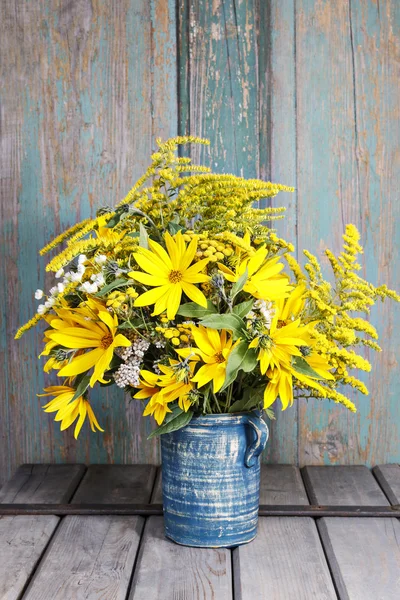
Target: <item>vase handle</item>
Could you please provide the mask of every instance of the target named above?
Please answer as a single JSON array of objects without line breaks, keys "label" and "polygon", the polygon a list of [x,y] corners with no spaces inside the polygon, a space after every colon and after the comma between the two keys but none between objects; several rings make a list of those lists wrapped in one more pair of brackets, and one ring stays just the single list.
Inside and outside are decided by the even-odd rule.
[{"label": "vase handle", "polygon": [[246,467],[251,467],[255,465],[259,456],[265,447],[269,436],[269,432],[267,424],[263,420],[262,418],[254,415],[245,415],[246,423],[251,426],[256,435],[256,440],[247,447],[245,455],[245,463]]}]

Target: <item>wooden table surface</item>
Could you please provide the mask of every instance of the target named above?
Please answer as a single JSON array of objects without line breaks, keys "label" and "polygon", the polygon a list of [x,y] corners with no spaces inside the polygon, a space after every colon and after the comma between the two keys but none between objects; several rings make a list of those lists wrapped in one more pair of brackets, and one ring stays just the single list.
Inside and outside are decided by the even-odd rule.
[{"label": "wooden table surface", "polygon": [[[0,517],[0,600],[7,600],[133,600],[306,600],[310,599],[389,600],[400,599],[400,524],[397,518],[332,517],[315,519],[309,517],[260,517],[258,537],[250,544],[233,549],[204,549],[183,547],[165,539],[162,516],[85,516],[25,515]],[[91,503],[98,504],[161,503],[160,472],[153,465],[93,465],[87,468],[82,465],[23,465],[0,491],[0,504],[46,503]],[[400,504],[400,468],[397,464],[375,467],[372,472],[364,466],[306,467],[301,470],[291,465],[263,466],[260,503],[274,505],[306,505],[310,504],[380,506]]]}]

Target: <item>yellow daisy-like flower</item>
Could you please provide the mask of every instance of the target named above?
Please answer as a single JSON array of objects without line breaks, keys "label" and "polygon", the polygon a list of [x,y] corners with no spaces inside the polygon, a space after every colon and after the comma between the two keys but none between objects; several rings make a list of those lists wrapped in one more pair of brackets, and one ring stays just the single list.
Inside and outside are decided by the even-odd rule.
[{"label": "yellow daisy-like flower", "polygon": [[45,394],[39,394],[40,397],[47,396],[56,396],[42,408],[47,412],[56,412],[55,421],[61,421],[61,432],[72,425],[77,418],[78,420],[75,427],[74,434],[76,440],[87,416],[89,420],[90,426],[93,432],[100,431],[104,431],[100,426],[88,401],[81,396],[76,399],[71,401],[76,391],[74,388],[63,385],[58,386],[50,386],[44,389]]},{"label": "yellow daisy-like flower", "polygon": [[282,405],[282,410],[285,410],[288,406],[293,404],[293,376],[300,381],[308,386],[318,390],[325,398],[326,394],[324,390],[314,379],[297,372],[292,367],[281,366],[280,368],[268,370],[267,375],[270,380],[264,391],[264,409],[265,409],[271,406],[279,395]]},{"label": "yellow daisy-like flower", "polygon": [[142,248],[140,253],[134,253],[134,257],[138,265],[146,272],[133,271],[129,273],[130,277],[143,284],[155,288],[144,293],[135,300],[134,306],[140,307],[155,304],[153,315],[157,315],[166,311],[169,320],[174,319],[180,305],[181,298],[183,292],[193,301],[202,306],[207,307],[207,299],[195,284],[207,282],[210,278],[201,272],[210,260],[206,258],[192,264],[197,250],[197,240],[193,239],[187,248],[180,231],[173,237],[167,232],[165,236],[166,251],[161,245],[149,239],[149,250]]},{"label": "yellow daisy-like flower", "polygon": [[276,306],[279,313],[279,320],[283,322],[287,322],[293,318],[297,318],[300,313],[304,307],[305,303],[305,298],[306,286],[303,284],[299,284],[292,290],[287,298],[280,298],[275,301]]},{"label": "yellow daisy-like flower", "polygon": [[59,330],[55,329],[47,333],[47,337],[52,341],[66,348],[73,349],[92,349],[84,354],[74,356],[71,361],[58,372],[58,376],[74,376],[87,371],[94,367],[93,373],[90,380],[90,386],[93,387],[97,380],[104,383],[103,374],[108,369],[113,357],[114,349],[121,346],[128,347],[132,343],[124,335],[116,333],[118,326],[118,319],[116,315],[112,316],[106,310],[98,310],[98,320],[91,319],[75,315],[76,325],[69,327],[65,327]]},{"label": "yellow daisy-like flower", "polygon": [[166,414],[172,412],[167,405],[177,399],[179,407],[187,413],[191,403],[189,396],[194,387],[190,378],[193,374],[196,361],[191,361],[186,368],[179,369],[180,362],[174,360],[170,360],[171,366],[159,365],[162,375],[158,375],[146,370],[140,372],[141,377],[140,381],[139,390],[133,397],[139,399],[151,398],[144,411],[143,416],[153,415],[158,425],[161,425],[165,418]]},{"label": "yellow daisy-like flower", "polygon": [[268,251],[264,246],[261,246],[253,256],[244,258],[237,267],[235,272],[220,262],[218,266],[228,281],[235,282],[244,274],[247,268],[248,277],[243,289],[258,299],[270,300],[274,300],[287,297],[291,289],[287,275],[281,275],[280,273],[285,266],[279,262],[280,257],[276,257],[272,259],[265,261]]},{"label": "yellow daisy-like flower", "polygon": [[157,384],[159,376],[153,372],[145,370],[141,370],[140,373],[141,379],[139,379],[139,384],[138,388],[139,390],[133,397],[137,399],[146,399],[153,396],[160,391],[160,389]]},{"label": "yellow daisy-like flower", "polygon": [[199,388],[211,381],[213,382],[213,392],[217,393],[223,385],[226,377],[226,371],[227,361],[232,350],[239,342],[239,341],[234,344],[232,338],[224,329],[220,333],[216,330],[199,325],[198,327],[192,326],[191,331],[196,347],[185,348],[177,350],[178,354],[186,358],[194,353],[199,357],[204,364],[199,369],[191,381],[197,383]]},{"label": "yellow daisy-like flower", "polygon": [[261,373],[264,375],[269,368],[279,368],[283,365],[289,368],[292,356],[302,356],[299,347],[308,345],[309,331],[309,326],[301,326],[300,318],[280,328],[277,327],[278,323],[278,312],[276,312],[272,321],[270,330],[266,330],[260,336],[253,339],[249,346],[251,348],[259,348],[258,357]]},{"label": "yellow daisy-like flower", "polygon": [[160,364],[159,367],[163,374],[159,378],[159,383],[162,387],[161,393],[168,403],[178,399],[178,404],[181,409],[187,412],[192,402],[189,397],[190,393],[194,389],[193,378],[194,369],[198,359],[195,356],[195,359],[189,362],[186,367],[179,368],[181,364],[178,361],[170,360],[171,366],[168,366]]},{"label": "yellow daisy-like flower", "polygon": [[156,421],[158,425],[161,425],[165,418],[166,414],[172,412],[168,405],[169,400],[162,396],[160,387],[158,385],[159,375],[143,369],[140,373],[141,377],[139,386],[139,390],[133,397],[137,399],[145,399],[150,398],[150,400],[146,406],[142,416],[152,415]]}]

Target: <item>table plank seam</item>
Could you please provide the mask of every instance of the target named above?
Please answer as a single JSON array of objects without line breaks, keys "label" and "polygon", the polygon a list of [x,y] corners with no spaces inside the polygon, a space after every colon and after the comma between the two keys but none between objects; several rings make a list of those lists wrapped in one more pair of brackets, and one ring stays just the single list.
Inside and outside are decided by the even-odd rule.
[{"label": "table plank seam", "polygon": [[[392,488],[384,473],[381,469],[381,465],[375,465],[371,470],[371,472],[381,489],[387,499],[392,506],[397,505],[400,503],[396,497],[395,492]],[[395,465],[398,466],[400,470],[400,465]]]},{"label": "table plank seam", "polygon": [[[144,517],[141,530],[140,535],[138,546],[129,581],[126,592],[125,600],[129,600],[131,593],[135,574],[138,564],[140,564],[139,558],[141,558],[144,550],[144,546],[143,542],[146,528],[150,517]],[[157,467],[149,496],[149,503],[151,503],[154,497],[156,489],[160,468],[158,465]]]}]

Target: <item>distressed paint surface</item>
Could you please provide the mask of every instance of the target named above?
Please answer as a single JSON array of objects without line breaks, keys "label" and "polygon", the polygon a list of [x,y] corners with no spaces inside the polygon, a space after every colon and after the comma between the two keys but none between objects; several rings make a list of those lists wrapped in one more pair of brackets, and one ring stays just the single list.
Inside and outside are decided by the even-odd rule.
[{"label": "distressed paint surface", "polygon": [[70,2],[44,0],[36,2],[6,0],[1,3],[2,52],[1,131],[2,256],[1,267],[2,321],[1,362],[5,369],[5,377],[1,377],[0,432],[0,479],[5,480],[14,467],[24,462],[157,462],[157,444],[146,441],[149,425],[142,419],[140,403],[127,404],[119,390],[97,392],[94,403],[105,434],[91,436],[87,428],[75,442],[71,431],[60,433],[52,418],[41,410],[41,401],[36,396],[46,382],[37,358],[41,345],[39,330],[30,332],[18,343],[12,339],[16,328],[34,313],[33,290],[50,284],[43,281],[44,259],[38,260],[37,252],[47,241],[77,220],[94,214],[98,207],[119,201],[146,167],[157,137],[175,136],[177,129],[175,3],[164,0],[123,0],[116,2],[81,0]]},{"label": "distressed paint surface", "polygon": [[[0,355],[5,374],[0,380],[0,480],[5,480],[15,466],[24,462],[153,462],[159,459],[157,444],[146,440],[150,425],[141,419],[139,404],[127,404],[117,390],[99,394],[96,400],[98,418],[107,431],[104,435],[83,431],[77,443],[70,432],[60,433],[50,416],[43,413],[36,395],[47,382],[36,358],[41,348],[39,331],[30,332],[18,343],[13,341],[13,332],[34,313],[33,290],[51,284],[43,279],[44,259],[38,261],[37,251],[55,235],[78,219],[93,215],[97,207],[118,201],[145,167],[156,137],[188,132],[209,137],[213,146],[202,159],[222,172],[261,177],[296,186],[298,192],[277,197],[288,209],[286,219],[277,224],[279,234],[321,256],[326,244],[337,252],[344,224],[350,221],[360,228],[367,256],[362,266],[374,282],[400,288],[398,260],[400,207],[397,196],[399,164],[400,6],[396,0],[293,0],[262,2],[255,0],[122,0],[113,3],[102,0],[40,0],[28,3],[20,0],[3,0],[0,5],[1,51],[0,129],[1,149],[1,303],[2,309]],[[305,401],[277,416],[263,460],[274,463],[382,463],[399,461],[400,408],[397,400],[399,337],[395,324],[400,310],[391,302],[373,311],[385,352],[379,355],[370,352],[374,370],[365,377],[371,396],[355,398],[360,411],[355,416],[332,404]]]},{"label": "distressed paint surface", "polygon": [[177,431],[163,435],[161,439],[162,471],[162,483],[165,535],[177,543],[190,546],[214,548],[235,546],[247,543],[255,537],[257,532],[260,489],[260,457],[268,438],[268,426],[255,412],[232,415],[209,415],[193,418],[187,426]]},{"label": "distressed paint surface", "polygon": [[[399,95],[400,55],[400,4],[394,2],[352,1],[324,2],[298,1],[296,22],[298,178],[298,245],[316,252],[321,257],[325,245],[338,251],[345,222],[352,222],[359,228],[366,255],[362,261],[363,271],[375,284],[390,283],[393,288],[400,288],[398,250],[400,242],[398,188],[400,123]],[[299,455],[301,464],[341,463],[349,464],[399,461],[399,443],[400,411],[398,392],[400,381],[397,363],[400,354],[398,329],[399,307],[393,303],[380,304],[372,310],[372,319],[381,337],[382,353],[365,352],[372,363],[372,372],[363,376],[371,396],[354,395],[359,412],[354,416],[340,407],[316,401],[301,401],[299,427]]]}]

